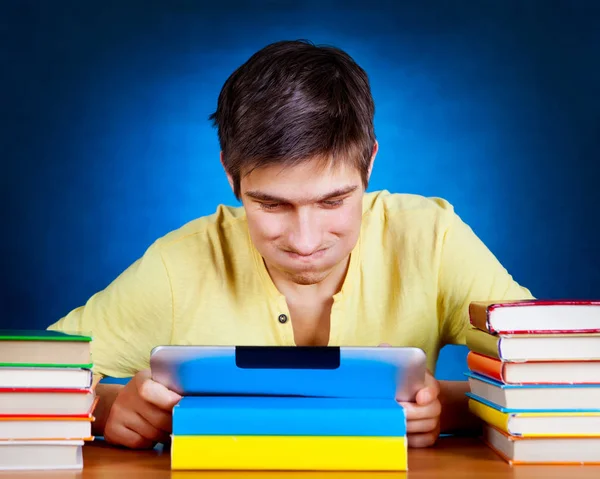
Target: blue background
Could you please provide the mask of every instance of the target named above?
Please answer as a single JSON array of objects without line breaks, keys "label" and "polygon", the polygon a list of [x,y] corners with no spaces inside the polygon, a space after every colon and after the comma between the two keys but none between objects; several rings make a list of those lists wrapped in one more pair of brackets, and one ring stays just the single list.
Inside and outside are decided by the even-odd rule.
[{"label": "blue background", "polygon": [[[597,175],[600,158],[600,1],[491,1],[351,2],[303,1],[259,2],[141,1],[5,1],[0,2],[0,147],[1,253],[0,327],[44,328],[105,286],[160,236],[198,216],[212,213],[218,203],[236,204],[220,166],[217,136],[208,121],[225,78],[260,47],[280,39],[307,38],[318,43],[331,43],[348,51],[370,74],[376,105],[376,132],[381,145],[370,188],[445,197],[518,280],[539,297],[600,297],[600,255]],[[459,377],[464,367],[464,347],[443,352],[438,375]]]}]

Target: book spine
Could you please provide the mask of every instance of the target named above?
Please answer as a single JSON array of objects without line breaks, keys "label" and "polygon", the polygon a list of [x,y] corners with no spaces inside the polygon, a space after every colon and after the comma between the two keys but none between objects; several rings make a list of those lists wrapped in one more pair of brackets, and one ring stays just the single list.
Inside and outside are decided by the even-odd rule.
[{"label": "book spine", "polygon": [[468,403],[468,407],[471,413],[482,420],[485,423],[493,426],[502,431],[509,433],[508,421],[509,417],[508,414],[499,411],[469,397]]},{"label": "book spine", "polygon": [[467,365],[469,369],[474,372],[501,382],[506,383],[504,375],[504,363],[498,359],[491,358],[475,352],[470,351],[467,356]]},{"label": "book spine", "polygon": [[484,303],[478,302],[472,302],[469,306],[469,316],[470,324],[474,327],[480,330],[485,332],[492,333],[489,323],[489,314],[488,305]]},{"label": "book spine", "polygon": [[466,336],[466,344],[469,350],[491,358],[501,359],[500,348],[500,337],[485,332],[476,328],[471,327],[467,329]]}]

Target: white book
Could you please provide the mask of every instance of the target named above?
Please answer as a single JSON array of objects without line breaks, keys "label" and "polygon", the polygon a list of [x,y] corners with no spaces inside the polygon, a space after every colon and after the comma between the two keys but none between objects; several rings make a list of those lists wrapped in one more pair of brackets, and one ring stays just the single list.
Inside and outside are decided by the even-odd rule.
[{"label": "white book", "polygon": [[0,416],[4,415],[7,416],[30,415],[34,416],[49,415],[81,415],[89,413],[93,406],[96,398],[95,392],[91,390],[56,390],[0,388]]},{"label": "white book", "polygon": [[20,470],[59,470],[63,469],[74,470],[81,470],[83,466],[82,448],[84,443],[83,441],[0,441],[0,470],[6,471],[7,470],[15,471]]},{"label": "white book", "polygon": [[0,441],[7,440],[53,440],[58,439],[79,440],[92,439],[92,428],[90,419],[47,419],[38,419],[32,420],[16,418],[7,418],[0,421]]},{"label": "white book", "polygon": [[[524,438],[516,436],[510,436],[493,427],[486,424],[483,430],[483,440],[505,460],[511,464],[600,464],[600,437],[574,437],[564,438],[558,437]],[[568,478],[568,473],[564,470],[564,476]]]},{"label": "white book", "polygon": [[471,393],[503,408],[511,410],[544,411],[553,411],[562,410],[566,411],[583,410],[600,412],[600,384],[587,385],[545,384],[536,385],[532,384],[522,385],[503,384],[488,378],[469,373],[467,374]]},{"label": "white book", "polygon": [[67,389],[78,389],[89,388],[92,386],[93,378],[92,370],[79,368],[25,367],[0,367],[0,388],[44,388]]}]

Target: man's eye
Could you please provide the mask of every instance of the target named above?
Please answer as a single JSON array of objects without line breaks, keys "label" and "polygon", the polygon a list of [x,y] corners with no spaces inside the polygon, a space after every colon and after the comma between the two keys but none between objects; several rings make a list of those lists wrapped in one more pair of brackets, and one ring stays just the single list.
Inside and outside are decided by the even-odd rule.
[{"label": "man's eye", "polygon": [[275,209],[280,205],[277,203],[260,203],[260,207],[265,210],[271,210]]},{"label": "man's eye", "polygon": [[327,200],[322,202],[322,204],[326,207],[331,208],[338,207],[342,205],[344,200],[340,199],[341,200]]}]

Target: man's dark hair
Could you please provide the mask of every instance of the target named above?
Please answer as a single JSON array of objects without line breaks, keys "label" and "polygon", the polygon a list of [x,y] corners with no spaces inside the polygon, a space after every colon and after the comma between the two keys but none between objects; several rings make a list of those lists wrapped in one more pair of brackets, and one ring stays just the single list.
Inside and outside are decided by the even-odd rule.
[{"label": "man's dark hair", "polygon": [[331,46],[317,46],[307,40],[278,42],[268,45],[254,54],[227,79],[219,95],[217,109],[209,118],[218,129],[218,134],[225,169],[233,179],[235,196],[240,199],[240,178],[256,168],[273,164],[293,165],[305,160],[319,158],[326,162],[343,162],[355,166],[360,173],[366,189],[368,173],[375,140],[373,121],[374,105],[367,74],[346,52]]}]

